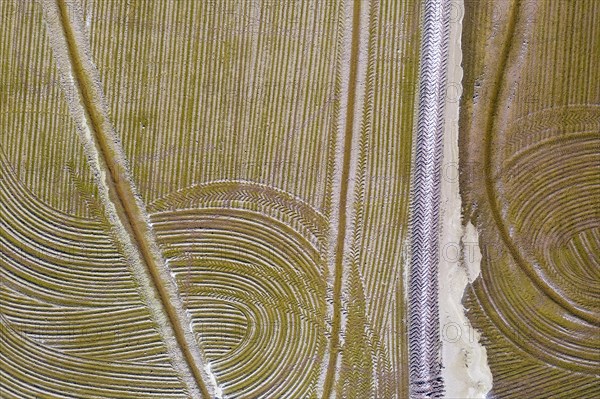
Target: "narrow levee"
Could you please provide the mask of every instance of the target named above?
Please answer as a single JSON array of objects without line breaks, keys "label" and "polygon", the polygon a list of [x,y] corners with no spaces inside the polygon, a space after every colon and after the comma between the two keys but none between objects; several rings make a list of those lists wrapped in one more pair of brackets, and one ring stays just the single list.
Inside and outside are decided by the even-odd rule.
[{"label": "narrow levee", "polygon": [[190,324],[179,298],[176,285],[158,248],[143,204],[130,177],[121,147],[106,113],[96,71],[89,57],[89,51],[85,51],[87,45],[80,21],[73,20],[79,17],[76,7],[64,0],[44,1],[45,14],[50,33],[63,37],[51,39],[64,80],[68,82],[67,90],[76,104],[71,107],[79,117],[80,129],[85,130],[84,143],[92,165],[101,177],[97,179],[101,196],[104,200],[108,219],[112,221],[123,246],[151,313],[156,320],[174,366],[192,397],[213,397],[214,388],[210,388],[201,353],[190,329]]},{"label": "narrow levee", "polygon": [[357,90],[359,75],[359,57],[361,37],[361,20],[362,0],[354,0],[352,8],[352,30],[348,90],[348,95],[345,114],[345,125],[342,151],[343,155],[341,169],[341,179],[339,191],[339,200],[336,205],[340,211],[337,222],[337,234],[335,238],[333,302],[332,332],[329,350],[329,356],[323,389],[323,399],[331,397],[336,377],[338,360],[340,348],[340,341],[342,318],[341,312],[342,306],[343,269],[345,245],[347,233],[349,181],[351,177],[354,131],[354,122],[357,105]]}]

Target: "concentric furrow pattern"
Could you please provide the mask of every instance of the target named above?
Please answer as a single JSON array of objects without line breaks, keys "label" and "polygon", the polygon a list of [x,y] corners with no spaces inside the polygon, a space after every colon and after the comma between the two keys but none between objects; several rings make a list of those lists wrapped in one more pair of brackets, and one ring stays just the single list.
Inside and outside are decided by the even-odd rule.
[{"label": "concentric furrow pattern", "polygon": [[510,2],[467,2],[463,38],[466,91],[461,106],[461,183],[465,217],[478,225],[482,256],[481,278],[475,281],[465,300],[473,325],[481,331],[494,381],[491,397],[521,398],[525,389],[531,397],[571,397],[594,398],[599,396],[600,338],[598,334],[600,307],[599,270],[600,204],[600,91],[598,2],[542,2],[523,0]]},{"label": "concentric furrow pattern", "polygon": [[437,270],[438,258],[439,213],[443,120],[449,28],[450,0],[430,0],[425,2],[422,28],[418,115],[411,201],[411,252],[409,290],[409,329],[410,385],[411,397],[441,397],[443,390],[441,376],[439,322],[437,298],[438,298]]},{"label": "concentric furrow pattern", "polygon": [[101,217],[85,219],[66,214],[41,201],[22,184],[1,155],[0,160],[0,201],[1,205],[0,232],[0,276],[2,283],[0,292],[1,320],[1,343],[2,395],[7,398],[72,397],[78,392],[98,397],[121,397],[138,398],[156,395],[163,397],[184,397],[181,384],[170,363],[166,349],[148,311],[140,297],[136,283],[105,222]]},{"label": "concentric furrow pattern", "polygon": [[140,398],[147,397],[176,398],[185,398],[179,381],[169,365],[146,365],[134,362],[109,362],[102,360],[57,353],[45,344],[36,341],[12,327],[11,323],[2,316],[0,320],[2,325],[0,361],[3,366],[0,372],[4,398],[48,398],[103,397]]},{"label": "concentric furrow pattern", "polygon": [[[315,394],[317,378],[325,347],[325,338],[330,329],[325,310],[325,267],[317,236],[311,234],[322,222],[321,217],[304,204],[281,192],[260,185],[241,182],[217,182],[186,190],[157,203],[163,210],[152,214],[152,222],[171,270],[177,280],[186,309],[191,314],[193,331],[227,397],[244,398],[267,397],[310,397]],[[184,208],[185,203],[194,207]]]},{"label": "concentric furrow pattern", "polygon": [[[0,206],[1,325],[0,384],[6,398],[191,398],[406,398],[408,393],[405,280],[415,93],[418,71],[421,4],[412,0],[284,1],[214,1],[0,0],[0,84]],[[425,259],[413,302],[423,307],[426,322],[435,314],[435,287],[429,284],[430,258]],[[431,364],[434,335],[428,325],[416,324],[412,331],[427,334],[423,347],[415,337],[418,367]],[[417,240],[427,248],[434,208],[415,207],[423,225]],[[415,178],[422,184],[418,195],[434,200],[435,182],[423,168]],[[422,85],[421,121],[428,127],[435,116],[425,109],[436,97],[428,98]],[[428,149],[418,149],[419,167],[437,169]],[[429,2],[427,27],[446,12]],[[439,89],[439,76],[422,66],[428,83]],[[421,130],[420,143],[440,134],[438,130]],[[417,390],[439,393],[425,377]],[[571,242],[575,248],[595,238],[588,233]],[[428,41],[443,39],[429,31]]]}]

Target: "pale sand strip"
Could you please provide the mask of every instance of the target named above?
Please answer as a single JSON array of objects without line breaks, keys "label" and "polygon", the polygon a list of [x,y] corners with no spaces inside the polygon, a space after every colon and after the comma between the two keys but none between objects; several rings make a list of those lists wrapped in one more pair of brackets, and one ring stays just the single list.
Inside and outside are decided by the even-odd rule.
[{"label": "pale sand strip", "polygon": [[463,229],[461,217],[461,200],[459,192],[458,163],[458,133],[459,101],[462,88],[461,83],[463,75],[461,45],[462,21],[464,10],[464,0],[453,0],[450,32],[448,70],[448,86],[446,104],[442,177],[441,219],[442,231],[440,240],[439,291],[440,326],[442,342],[442,374],[445,385],[445,398],[485,398],[492,387],[492,376],[487,361],[486,349],[479,343],[480,334],[472,328],[462,305],[462,298],[468,283],[472,283],[479,275],[481,255],[479,251],[478,235],[475,227],[470,223]]}]

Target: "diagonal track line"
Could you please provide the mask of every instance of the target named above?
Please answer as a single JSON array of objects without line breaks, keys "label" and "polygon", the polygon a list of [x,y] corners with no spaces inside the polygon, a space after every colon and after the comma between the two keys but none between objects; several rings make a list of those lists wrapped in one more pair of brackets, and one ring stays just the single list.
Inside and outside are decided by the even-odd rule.
[{"label": "diagonal track line", "polygon": [[107,201],[106,211],[126,249],[128,259],[134,264],[132,268],[151,313],[154,317],[172,359],[174,367],[179,373],[190,396],[194,398],[212,398],[214,390],[205,371],[203,357],[190,327],[190,323],[179,298],[175,281],[169,276],[169,272],[156,243],[144,204],[139,199],[120,146],[102,104],[102,95],[97,85],[97,76],[82,45],[83,38],[78,35],[76,20],[79,16],[74,5],[66,0],[46,0],[42,3],[46,11],[47,24],[52,28],[56,23],[63,39],[60,46],[55,43],[55,52],[66,59],[59,62],[67,66],[70,79],[75,90],[73,101],[80,103],[90,137],[84,136],[84,141],[90,158],[96,160],[98,172],[102,177],[98,179],[98,187]]}]

